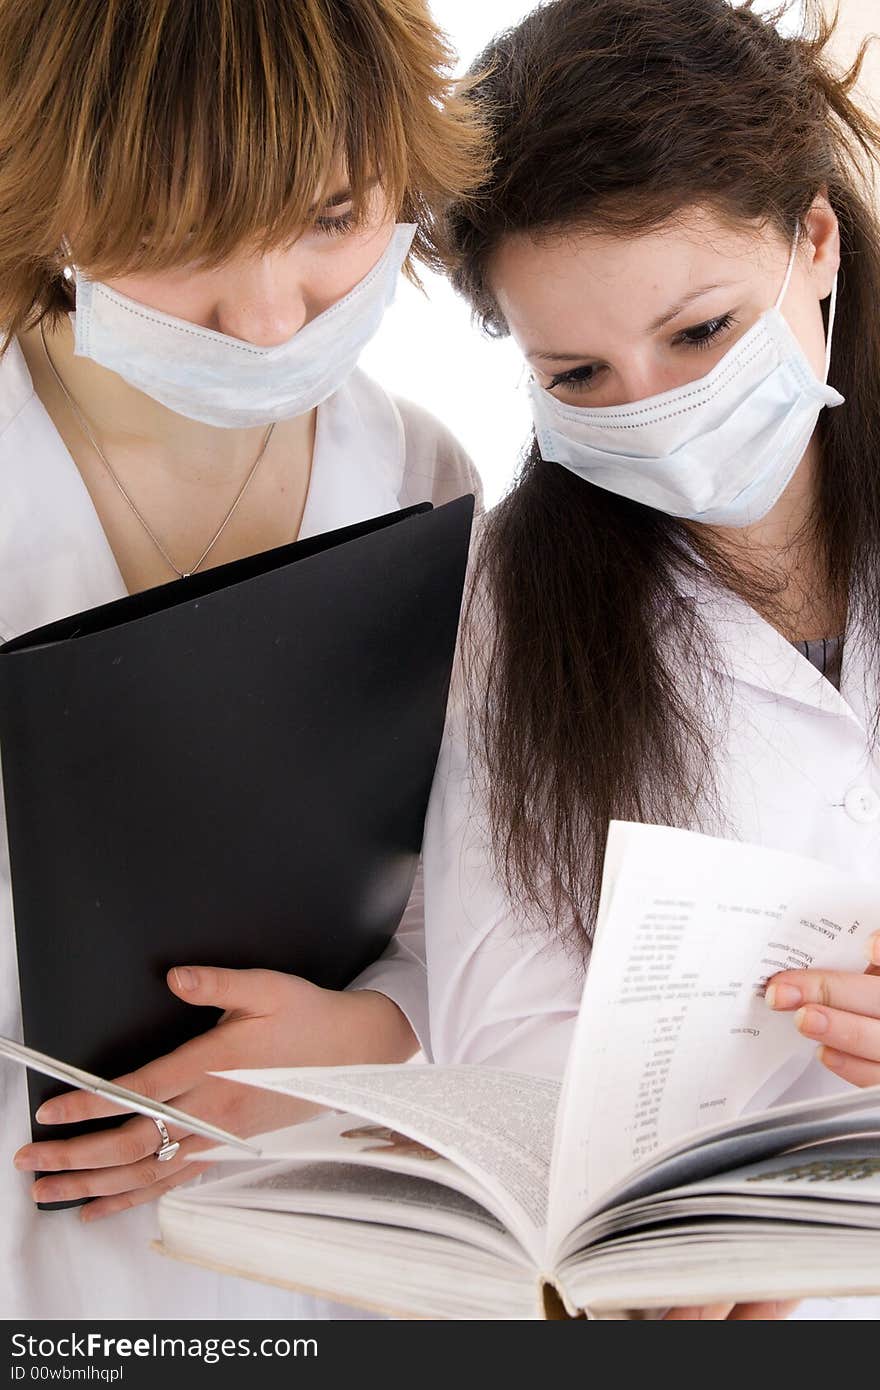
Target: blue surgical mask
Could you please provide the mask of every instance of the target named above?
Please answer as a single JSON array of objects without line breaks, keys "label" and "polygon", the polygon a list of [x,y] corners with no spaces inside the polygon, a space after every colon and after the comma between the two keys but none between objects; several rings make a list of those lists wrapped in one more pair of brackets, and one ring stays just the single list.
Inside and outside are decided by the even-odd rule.
[{"label": "blue surgical mask", "polygon": [[89,357],[173,411],[214,426],[236,428],[260,426],[309,412],[341,387],[354,369],[363,349],[376,332],[391,301],[416,229],[413,224],[398,224],[381,259],[353,290],[282,344],[265,348],[169,315],[132,300],[76,271],[76,310],[72,314],[76,355]]},{"label": "blue surgical mask", "polygon": [[836,277],[829,310],[824,380],[819,381],[780,309],[792,277],[800,233],[796,233],[783,286],[774,308],[769,309],[705,377],[645,400],[617,407],[591,409],[566,405],[532,380],[530,390],[537,440],[542,457],[565,467],[595,485],[668,514],[713,525],[741,527],[759,520],[771,510],[791,479],[808,446],[822,408],[843,405],[844,397],[827,384],[837,295]]}]

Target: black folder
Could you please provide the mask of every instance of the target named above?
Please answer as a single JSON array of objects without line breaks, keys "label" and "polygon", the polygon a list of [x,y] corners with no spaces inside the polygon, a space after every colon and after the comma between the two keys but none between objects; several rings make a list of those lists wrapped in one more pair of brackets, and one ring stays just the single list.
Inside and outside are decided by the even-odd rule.
[{"label": "black folder", "polygon": [[[164,974],[173,963],[267,968],[299,974],[324,987],[343,987],[384,951],[402,917],[417,867],[428,797],[442,734],[474,506],[470,496],[436,509],[416,507],[198,574],[46,626],[0,646],[0,733],[25,1042],[43,1052],[110,1078],[151,1061],[212,1024],[219,1014],[188,1006],[169,993]],[[29,1071],[29,1096],[33,1110],[64,1087]],[[33,1122],[34,1139],[65,1137],[96,1125],[42,1127]]]}]

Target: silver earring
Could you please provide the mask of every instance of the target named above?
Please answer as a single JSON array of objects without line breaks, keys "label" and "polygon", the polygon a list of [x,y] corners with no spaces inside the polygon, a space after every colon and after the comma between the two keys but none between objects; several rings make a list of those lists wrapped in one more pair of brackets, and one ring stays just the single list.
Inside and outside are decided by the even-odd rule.
[{"label": "silver earring", "polygon": [[62,268],[62,273],[63,277],[67,282],[72,283],[75,278],[74,267],[72,261],[72,255],[70,246],[66,238],[62,238],[61,252],[65,259],[65,263]]}]

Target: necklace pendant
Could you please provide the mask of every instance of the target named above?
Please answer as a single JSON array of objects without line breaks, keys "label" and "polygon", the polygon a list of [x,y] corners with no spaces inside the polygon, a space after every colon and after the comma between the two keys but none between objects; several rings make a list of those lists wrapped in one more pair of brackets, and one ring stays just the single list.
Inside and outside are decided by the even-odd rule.
[{"label": "necklace pendant", "polygon": [[69,392],[50,355],[41,320],[39,327],[43,349],[49,367],[82,430],[115,486],[161,556],[179,579],[187,579],[200,569],[222,535],[234,515],[264,456],[275,427],[274,421],[269,425],[258,453],[221,525],[191,571],[180,572],[140,512],[97,442],[86,418]]}]

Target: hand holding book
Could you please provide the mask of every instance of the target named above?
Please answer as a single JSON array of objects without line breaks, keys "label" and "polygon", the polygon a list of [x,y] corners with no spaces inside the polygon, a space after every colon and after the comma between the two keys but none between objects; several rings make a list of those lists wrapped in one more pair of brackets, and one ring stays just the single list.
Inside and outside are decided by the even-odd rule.
[{"label": "hand holding book", "polygon": [[[771,979],[764,994],[768,1006],[783,1012],[796,1012],[795,1021],[801,1034],[820,1043],[818,1058],[823,1065],[852,1084],[863,1087],[880,1084],[880,970],[873,964],[863,973],[803,970],[782,972]],[[768,1304],[718,1304],[709,1309],[702,1307],[674,1308],[665,1314],[666,1320],[771,1320],[786,1317],[797,1306],[796,1302],[776,1302]],[[880,959],[880,933],[875,933],[867,943],[871,960]]]},{"label": "hand holding book", "polygon": [[811,970],[782,972],[772,979],[766,993],[767,1003],[777,1011],[794,1013],[797,1026],[802,1035],[820,1044],[818,1057],[822,1064],[844,1080],[861,1087],[880,1085],[880,970],[875,962],[880,961],[880,933],[875,933],[867,943],[871,966],[863,973]]},{"label": "hand holding book", "polygon": [[[867,943],[871,965],[864,973],[806,970],[780,972],[770,980],[764,995],[768,1006],[783,1012],[795,1013],[794,1021],[803,1036],[821,1043],[817,1057],[823,1065],[855,1086],[864,1087],[880,1084],[880,971],[873,962],[880,961],[880,933],[875,933]],[[711,1307],[687,1307],[670,1309],[665,1315],[666,1320],[771,1320],[786,1317],[797,1305],[795,1301],[755,1304],[718,1304]]]}]

